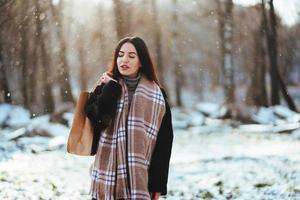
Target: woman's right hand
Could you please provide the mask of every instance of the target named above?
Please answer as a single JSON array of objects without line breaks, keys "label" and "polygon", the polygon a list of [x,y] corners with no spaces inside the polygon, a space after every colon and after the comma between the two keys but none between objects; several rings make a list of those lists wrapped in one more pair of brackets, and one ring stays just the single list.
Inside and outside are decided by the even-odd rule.
[{"label": "woman's right hand", "polygon": [[112,73],[110,72],[104,72],[99,80],[97,81],[97,85],[105,84],[109,82],[111,80],[117,82],[116,80],[112,78]]},{"label": "woman's right hand", "polygon": [[92,90],[93,91],[95,90],[98,85],[106,84],[107,83],[111,80],[117,82],[116,80],[112,78],[112,73],[110,72],[104,72],[100,78],[93,87]]}]

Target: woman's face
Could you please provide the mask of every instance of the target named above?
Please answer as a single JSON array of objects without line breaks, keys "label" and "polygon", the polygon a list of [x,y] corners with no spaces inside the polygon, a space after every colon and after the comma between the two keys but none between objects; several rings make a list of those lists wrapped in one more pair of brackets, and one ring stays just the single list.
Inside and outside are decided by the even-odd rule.
[{"label": "woman's face", "polygon": [[134,78],[137,76],[139,69],[141,66],[140,62],[136,49],[132,43],[127,42],[122,45],[120,51],[118,52],[117,63],[118,69],[121,75],[126,76],[130,78]]}]

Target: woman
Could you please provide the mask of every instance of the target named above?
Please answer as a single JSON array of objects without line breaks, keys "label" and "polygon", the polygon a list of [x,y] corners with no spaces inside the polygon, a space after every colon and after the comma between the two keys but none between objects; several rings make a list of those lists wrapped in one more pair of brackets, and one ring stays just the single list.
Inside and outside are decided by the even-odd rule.
[{"label": "woman", "polygon": [[98,135],[99,140],[96,156],[91,171],[92,182],[91,184],[90,193],[93,199],[140,199],[138,200],[159,199],[159,195],[165,195],[167,191],[167,184],[169,164],[173,137],[173,133],[170,108],[166,99],[166,94],[159,86],[152,62],[145,42],[140,37],[128,37],[121,40],[117,46],[114,53],[112,65],[109,71],[103,74],[100,80],[97,87],[92,94],[86,106],[87,115],[93,123],[94,126],[105,121],[105,125],[103,129],[95,128],[94,134]]}]

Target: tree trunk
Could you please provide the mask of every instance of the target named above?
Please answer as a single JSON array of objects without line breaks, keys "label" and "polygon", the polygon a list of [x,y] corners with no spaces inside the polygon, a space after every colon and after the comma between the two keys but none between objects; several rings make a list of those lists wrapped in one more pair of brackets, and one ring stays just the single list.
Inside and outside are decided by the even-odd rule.
[{"label": "tree trunk", "polygon": [[126,3],[122,0],[113,0],[113,6],[115,19],[115,23],[117,35],[118,40],[122,39],[124,37],[129,34],[130,28],[131,11],[131,7],[130,3],[126,2]]},{"label": "tree trunk", "polygon": [[78,40],[78,49],[79,61],[80,65],[79,67],[80,75],[79,73],[80,78],[79,76],[80,82],[80,86],[81,90],[86,90],[87,88],[87,79],[85,63],[84,45],[82,39],[82,37],[81,36]]},{"label": "tree trunk", "polygon": [[[48,77],[49,75],[49,61],[48,56],[46,50],[45,42],[45,38],[42,32],[42,22],[39,18],[41,13],[40,5],[38,0],[35,0],[36,10],[37,14],[37,18],[36,22],[37,30],[36,28],[39,44],[41,57],[42,67],[41,73],[42,79],[43,89],[42,93],[44,106],[44,111],[43,109],[44,114],[48,113],[52,113],[54,110],[54,104],[51,87],[50,82]],[[37,51],[37,59],[39,54]]]},{"label": "tree trunk", "polygon": [[290,96],[283,80],[280,74],[279,75],[279,71],[277,69],[277,74],[279,82],[280,88],[281,91],[285,100],[288,105],[289,109],[294,110],[292,111],[298,112],[294,102],[292,98]]},{"label": "tree trunk", "polygon": [[226,0],[223,6],[221,1],[217,1],[218,7],[219,25],[219,29],[221,48],[221,59],[222,69],[224,76],[223,82],[225,103],[228,108],[228,116],[232,116],[235,109],[235,93],[234,78],[233,59],[232,52],[233,46],[232,48],[233,42],[232,44],[233,36],[233,14],[232,12],[233,8],[233,4],[232,0]]},{"label": "tree trunk", "polygon": [[177,31],[178,23],[177,3],[177,0],[172,0],[173,5],[172,18],[172,24],[173,24],[171,28],[171,36],[172,48],[171,46],[172,53],[171,51],[173,64],[175,71],[174,69],[175,81],[175,88],[176,106],[177,106],[181,107],[182,105],[181,95],[182,79],[184,78],[183,75],[179,61],[178,43],[178,29]]},{"label": "tree trunk", "polygon": [[63,0],[60,0],[57,9],[51,2],[51,12],[57,25],[56,32],[59,42],[60,47],[59,50],[60,50],[59,55],[58,74],[60,85],[60,91],[63,103],[64,102],[70,102],[74,103],[74,98],[73,98],[71,86],[70,81],[69,68],[67,60],[66,47],[66,43],[63,30],[64,30],[63,25],[62,15],[60,14],[63,10]]},{"label": "tree trunk", "polygon": [[155,44],[155,50],[156,64],[156,68],[158,73],[159,81],[160,79],[160,83],[166,91],[167,89],[165,81],[165,78],[162,53],[161,37],[161,33],[160,26],[158,20],[158,14],[156,0],[151,0],[152,17],[153,25],[153,29]]},{"label": "tree trunk", "polygon": [[267,38],[268,49],[270,64],[271,86],[271,101],[272,105],[276,105],[280,104],[279,90],[279,88],[282,93],[284,98],[288,105],[290,109],[295,111],[297,110],[295,105],[287,90],[286,86],[281,76],[278,68],[277,55],[277,28],[276,15],[274,9],[273,0],[269,0],[269,3],[268,1],[270,7],[269,16],[269,21],[265,12],[264,0],[262,0],[263,11],[264,13],[264,18],[266,19],[265,28],[266,26]]},{"label": "tree trunk", "polygon": [[254,54],[254,64],[253,68],[254,68],[251,75],[251,83],[252,87],[251,96],[254,106],[255,105],[259,107],[262,106],[266,106],[268,105],[267,101],[267,97],[265,79],[265,73],[266,75],[265,68],[265,64],[266,66],[265,59],[265,52],[262,38],[261,31],[254,31],[254,40],[253,38],[254,43],[252,44],[254,44],[253,48],[255,49]]},{"label": "tree trunk", "polygon": [[[0,34],[0,89],[2,92],[3,98],[5,103],[12,103],[11,94],[10,90],[9,89],[7,77],[3,60],[3,55],[2,42],[2,38]],[[3,33],[1,32],[0,32],[1,35]]]},{"label": "tree trunk", "polygon": [[269,2],[270,7],[269,16],[269,21],[266,12],[264,0],[262,0],[263,16],[264,14],[265,24],[265,28],[267,36],[267,41],[268,53],[270,64],[270,69],[269,67],[271,82],[271,103],[272,105],[276,105],[280,104],[279,91],[278,79],[277,74],[276,72],[278,67],[277,64],[277,42],[276,21],[276,17],[274,13],[273,1],[271,0]]},{"label": "tree trunk", "polygon": [[[32,52],[31,50],[30,54],[31,62],[29,67],[28,65],[28,75],[29,85],[28,89],[30,106],[32,109],[32,106],[36,104],[37,98],[36,100],[37,94],[37,79],[38,73],[37,75],[38,67],[38,59],[37,55],[39,55],[39,35],[35,34],[37,33],[37,24],[39,19],[37,19],[37,15],[33,13],[32,16],[33,22],[35,25],[36,26],[31,28],[35,29],[33,31],[34,34],[32,34],[34,38],[33,47]],[[36,2],[32,2],[35,4],[36,4]]]},{"label": "tree trunk", "polygon": [[265,25],[265,19],[263,13],[263,9],[262,7],[261,23],[259,29],[260,30],[254,31],[253,45],[254,43],[253,49],[255,49],[254,54],[254,67],[253,74],[251,74],[251,78],[252,92],[251,97],[254,105],[259,106],[268,106],[268,98],[266,88],[266,82],[265,78],[266,74],[266,63],[265,56],[266,58],[265,45],[265,32],[266,34]]},{"label": "tree trunk", "polygon": [[22,17],[24,17],[24,18],[21,24],[20,34],[21,36],[21,57],[22,63],[21,61],[22,81],[21,85],[22,89],[22,93],[24,100],[24,107],[29,108],[28,86],[27,82],[28,74],[28,58],[27,54],[28,44],[28,36],[27,32],[28,24],[28,18],[27,14],[28,8],[28,1],[23,1],[22,4]]},{"label": "tree trunk", "polygon": [[4,63],[4,55],[3,38],[4,34],[3,33],[3,28],[9,21],[13,19],[13,18],[10,12],[12,4],[14,3],[14,0],[4,0],[0,2],[0,9],[1,14],[0,21],[0,87],[1,95],[3,95],[3,99],[5,103],[12,103],[11,92],[9,88],[8,79],[5,68]]}]

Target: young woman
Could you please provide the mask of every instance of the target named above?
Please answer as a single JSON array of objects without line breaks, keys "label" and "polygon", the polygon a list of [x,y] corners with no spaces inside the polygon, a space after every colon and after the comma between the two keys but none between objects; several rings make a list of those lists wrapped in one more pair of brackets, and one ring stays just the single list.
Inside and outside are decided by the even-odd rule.
[{"label": "young woman", "polygon": [[[173,137],[173,133],[170,108],[166,99],[167,97],[163,90],[159,85],[149,53],[148,49],[144,41],[138,37],[128,37],[121,40],[116,47],[111,68],[104,74],[98,82],[97,88],[91,93],[90,98],[86,106],[87,115],[93,123],[95,127],[94,134],[98,135],[99,141],[96,151],[96,157],[91,169],[91,176],[92,180],[91,184],[90,193],[93,199],[103,199],[107,200],[120,199],[140,200],[159,199],[159,195],[165,195],[167,191],[167,183],[169,166]],[[101,129],[97,128],[97,123],[103,123],[106,125]]]}]

